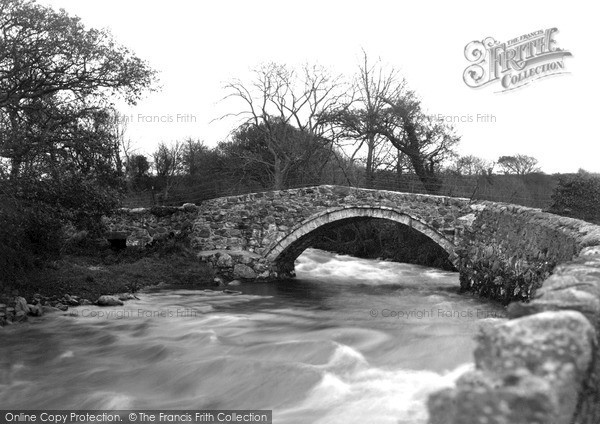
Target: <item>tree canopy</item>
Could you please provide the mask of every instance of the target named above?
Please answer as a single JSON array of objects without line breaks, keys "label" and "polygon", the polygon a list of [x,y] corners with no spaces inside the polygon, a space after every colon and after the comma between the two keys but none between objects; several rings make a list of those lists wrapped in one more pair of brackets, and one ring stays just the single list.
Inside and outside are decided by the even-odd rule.
[{"label": "tree canopy", "polygon": [[502,156],[498,159],[497,164],[501,167],[505,174],[512,174],[523,175],[536,172],[540,172],[540,168],[537,166],[538,160],[534,157],[521,154],[510,156]]},{"label": "tree canopy", "polygon": [[114,107],[115,98],[120,98],[132,104],[141,98],[144,91],[152,89],[156,81],[155,71],[126,48],[118,44],[106,30],[86,29],[78,18],[28,0],[0,0],[0,206],[0,221],[14,233],[13,245],[0,245],[7,252],[33,251],[44,245],[41,240],[58,240],[60,235],[49,235],[49,231],[67,223],[80,227],[97,230],[101,215],[112,210],[119,200],[121,165],[118,148],[118,115]]},{"label": "tree canopy", "polygon": [[[104,155],[94,155],[111,143],[106,143],[107,129],[114,94],[133,104],[155,81],[155,72],[126,48],[117,44],[105,30],[86,29],[78,18],[70,16],[63,10],[58,12],[30,1],[20,0],[0,0],[0,156],[6,159],[12,178],[17,178],[21,172],[30,171],[42,162],[46,162],[46,167],[58,166],[69,160],[72,167],[84,166],[82,170],[87,172],[92,160]],[[100,128],[102,134],[94,136]]]}]

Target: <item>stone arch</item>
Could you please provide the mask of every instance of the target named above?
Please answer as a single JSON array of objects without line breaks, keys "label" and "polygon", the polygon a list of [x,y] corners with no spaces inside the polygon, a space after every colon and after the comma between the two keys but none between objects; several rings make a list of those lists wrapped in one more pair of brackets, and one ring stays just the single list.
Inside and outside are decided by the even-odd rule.
[{"label": "stone arch", "polygon": [[447,252],[450,258],[454,258],[454,244],[440,233],[418,218],[406,213],[390,207],[380,206],[355,206],[351,207],[331,208],[316,214],[308,218],[291,228],[288,233],[268,246],[262,255],[272,263],[276,263],[283,252],[303,237],[323,226],[337,221],[354,218],[374,218],[390,220],[406,225],[418,231],[427,236]]}]

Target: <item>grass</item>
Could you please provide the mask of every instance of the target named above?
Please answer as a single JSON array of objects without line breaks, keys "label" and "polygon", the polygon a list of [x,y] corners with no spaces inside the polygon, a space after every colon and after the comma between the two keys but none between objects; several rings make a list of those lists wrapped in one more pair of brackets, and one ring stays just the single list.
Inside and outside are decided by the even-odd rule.
[{"label": "grass", "polygon": [[136,291],[144,287],[164,283],[176,285],[211,285],[213,278],[212,271],[197,259],[195,253],[179,245],[168,249],[154,250],[129,248],[116,253],[108,248],[97,250],[83,249],[76,253],[65,254],[61,259],[48,263],[42,267],[30,270],[0,294],[0,304],[3,297],[18,295],[30,300],[35,293],[51,298],[60,298],[65,294],[74,295],[95,302],[98,297],[102,295]]}]

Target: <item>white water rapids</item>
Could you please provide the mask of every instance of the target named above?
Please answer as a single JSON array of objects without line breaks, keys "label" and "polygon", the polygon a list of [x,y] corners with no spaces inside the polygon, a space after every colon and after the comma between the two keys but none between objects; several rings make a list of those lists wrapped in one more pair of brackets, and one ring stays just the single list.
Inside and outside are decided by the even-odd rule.
[{"label": "white water rapids", "polygon": [[457,376],[472,366],[473,337],[481,320],[503,319],[503,307],[458,293],[458,274],[424,267],[384,261],[366,260],[308,249],[296,263],[297,279],[268,283],[247,283],[231,288],[243,292],[238,295],[187,287],[144,291],[121,307],[103,308],[88,306],[73,308],[63,315],[44,316],[27,324],[0,328],[0,405],[6,409],[272,409],[274,423],[421,423],[427,420],[425,401],[430,392],[452,385]]}]

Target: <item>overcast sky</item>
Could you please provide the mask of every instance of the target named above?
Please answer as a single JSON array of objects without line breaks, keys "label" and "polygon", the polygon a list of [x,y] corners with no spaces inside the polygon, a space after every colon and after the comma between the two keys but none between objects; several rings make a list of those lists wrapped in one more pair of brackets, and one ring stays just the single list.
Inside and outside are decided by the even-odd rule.
[{"label": "overcast sky", "polygon": [[[219,101],[224,95],[223,84],[233,78],[246,78],[251,68],[263,62],[273,61],[296,65],[307,62],[321,64],[336,73],[352,74],[356,69],[363,47],[372,58],[379,57],[400,70],[430,113],[469,118],[474,122],[456,123],[457,133],[463,137],[458,152],[496,160],[499,156],[519,153],[536,156],[544,172],[573,172],[580,168],[600,173],[600,151],[597,132],[597,103],[600,96],[600,62],[595,31],[597,15],[591,1],[505,1],[501,2],[393,1],[240,1],[44,0],[40,2],[79,16],[87,26],[110,29],[117,41],[131,49],[160,72],[161,91],[149,95],[134,108],[124,108],[122,112],[133,117],[128,126],[128,135],[143,154],[151,152],[158,143],[189,137],[203,139],[210,147],[226,137],[236,122],[226,121],[213,122],[228,106]],[[520,89],[501,93],[499,84],[477,89],[470,88],[463,82],[463,71],[469,64],[464,55],[465,44],[490,36],[502,42],[539,30],[554,27],[560,31],[554,37],[558,47],[571,52],[573,56],[565,59],[565,74],[536,81]],[[174,122],[146,123],[147,116],[170,117]],[[477,122],[478,115],[493,115],[495,122]]]}]

